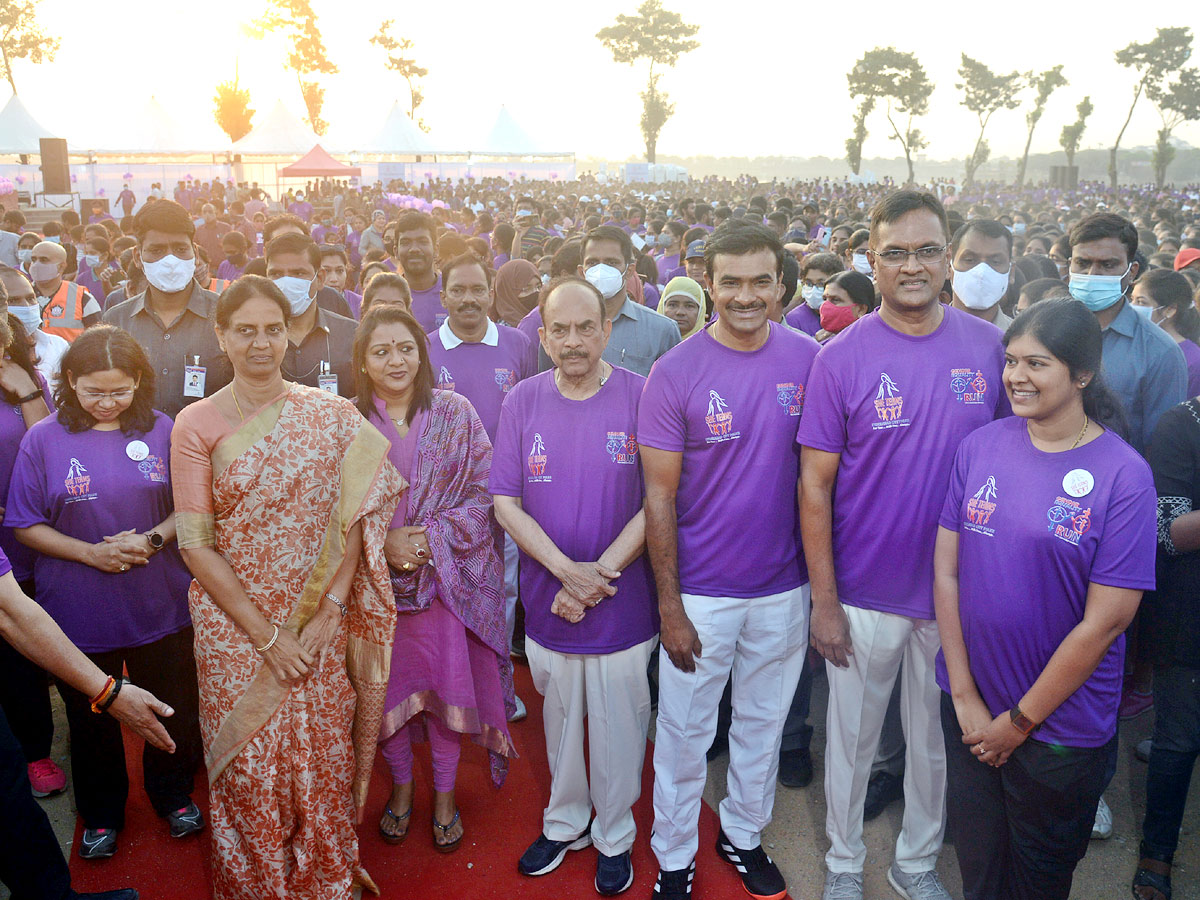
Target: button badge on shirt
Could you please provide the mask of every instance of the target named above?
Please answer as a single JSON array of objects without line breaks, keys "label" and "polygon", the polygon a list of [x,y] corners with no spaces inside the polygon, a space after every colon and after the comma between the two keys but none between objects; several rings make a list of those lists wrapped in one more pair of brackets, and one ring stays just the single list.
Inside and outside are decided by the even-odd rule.
[{"label": "button badge on shirt", "polygon": [[1074,469],[1067,473],[1062,482],[1064,490],[1072,497],[1079,498],[1086,496],[1092,491],[1095,485],[1095,478],[1087,469]]},{"label": "button badge on shirt", "polygon": [[147,458],[149,454],[149,446],[143,441],[139,440],[135,440],[128,443],[126,447],[126,453],[128,457],[135,462],[139,462]]}]

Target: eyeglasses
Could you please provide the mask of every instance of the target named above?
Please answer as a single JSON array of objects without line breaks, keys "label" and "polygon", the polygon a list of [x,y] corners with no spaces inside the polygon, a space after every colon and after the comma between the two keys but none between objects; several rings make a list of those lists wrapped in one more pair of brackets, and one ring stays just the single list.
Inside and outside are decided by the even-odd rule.
[{"label": "eyeglasses", "polygon": [[473,298],[479,300],[487,298],[489,291],[488,287],[484,285],[475,285],[468,287],[457,286],[447,289],[445,293],[451,300],[463,300],[468,294]]},{"label": "eyeglasses", "polygon": [[910,256],[914,256],[922,264],[935,262],[944,256],[948,244],[939,246],[927,246],[912,250],[894,249],[882,251],[869,251],[881,265],[891,268],[899,267],[907,263]]},{"label": "eyeglasses", "polygon": [[119,402],[123,402],[132,398],[136,389],[132,388],[109,392],[97,392],[85,391],[79,393],[79,397],[84,400],[91,402],[99,402],[106,399],[110,399]]}]

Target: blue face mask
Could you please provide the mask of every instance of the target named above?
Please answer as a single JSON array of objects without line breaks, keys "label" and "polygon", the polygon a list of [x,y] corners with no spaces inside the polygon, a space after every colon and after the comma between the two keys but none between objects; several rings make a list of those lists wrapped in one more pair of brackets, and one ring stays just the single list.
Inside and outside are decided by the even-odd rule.
[{"label": "blue face mask", "polygon": [[1122,275],[1094,275],[1083,273],[1071,273],[1069,279],[1069,291],[1072,297],[1080,301],[1092,312],[1098,312],[1109,308],[1122,299],[1125,290],[1121,283],[1131,268],[1131,263]]}]

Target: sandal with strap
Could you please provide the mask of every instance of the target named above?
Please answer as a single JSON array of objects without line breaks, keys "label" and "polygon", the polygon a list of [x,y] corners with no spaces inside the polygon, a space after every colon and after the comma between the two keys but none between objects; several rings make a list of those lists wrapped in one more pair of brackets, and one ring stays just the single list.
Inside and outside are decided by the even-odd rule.
[{"label": "sandal with strap", "polygon": [[[441,853],[449,853],[455,851],[461,843],[465,835],[465,831],[456,839],[452,841],[446,841],[450,831],[460,819],[459,811],[456,809],[452,820],[446,824],[439,823],[434,815],[432,819],[435,849]],[[438,841],[438,830],[440,830],[443,842]]]},{"label": "sandal with strap", "polygon": [[[411,817],[412,808],[402,815],[398,815],[389,806],[385,808],[384,815],[380,822],[379,829],[380,834],[384,841],[391,845],[399,845],[406,839],[408,831],[407,820]],[[389,820],[395,822],[395,827],[398,827],[405,822],[405,829],[402,833],[396,834],[385,829],[385,825]]]},{"label": "sandal with strap", "polygon": [[1140,860],[1131,887],[1132,895],[1135,900],[1171,900],[1172,890],[1170,875],[1171,871],[1171,864],[1143,856]]}]

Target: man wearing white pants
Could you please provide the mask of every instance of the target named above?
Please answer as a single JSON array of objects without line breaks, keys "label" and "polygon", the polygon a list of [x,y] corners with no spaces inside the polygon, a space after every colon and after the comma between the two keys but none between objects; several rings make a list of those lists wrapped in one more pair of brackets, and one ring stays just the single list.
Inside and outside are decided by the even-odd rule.
[{"label": "man wearing white pants", "polygon": [[[558,867],[568,851],[595,845],[598,852],[595,885],[600,895],[618,895],[632,884],[631,848],[636,834],[632,808],[639,796],[651,702],[646,667],[658,635],[655,589],[644,553],[643,487],[638,460],[637,407],[645,379],[601,359],[611,327],[601,293],[587,281],[573,277],[552,282],[543,292],[541,341],[556,368],[519,383],[504,401],[496,438],[490,482],[497,518],[521,549],[520,584],[526,624],[526,653],[535,686],[543,698],[543,721],[551,779],[550,801],[543,813],[541,833],[518,861],[518,871],[527,876],[544,876]],[[587,766],[584,754],[585,718],[590,752]]]},{"label": "man wearing white pants", "polygon": [[655,750],[654,832],[650,843],[660,866],[655,900],[688,900],[695,875],[700,804],[706,776],[705,753],[715,734],[720,696],[732,672],[732,714],[728,795],[721,804],[717,856],[735,867],[750,897],[777,900],[787,894],[784,879],[761,845],[763,831],[771,821],[782,732],[805,658],[808,620],[807,579],[799,543],[796,489],[800,467],[795,442],[809,370],[819,346],[811,337],[786,330],[768,319],[782,295],[783,248],[773,232],[761,225],[739,222],[718,228],[705,244],[706,275],[718,321],[666,353],[651,371],[639,408],[639,438],[646,481],[646,538],[658,592],[662,643],[659,668],[659,708]]},{"label": "man wearing white pants", "polygon": [[950,271],[950,242],[944,209],[931,194],[899,190],[880,201],[871,212],[870,258],[883,302],[878,313],[859,320],[822,348],[812,369],[806,409],[797,440],[802,447],[801,526],[812,586],[811,642],[825,658],[830,691],[825,782],[829,841],[824,900],[861,900],[866,849],[862,839],[864,800],[893,684],[901,671],[901,720],[907,744],[904,783],[905,814],[888,881],[906,900],[950,900],[935,868],[945,827],[945,756],[934,667],[939,645],[932,595],[933,546],[954,452],[965,435],[1008,411],[1001,383],[1004,357],[999,329],[987,322],[941,304],[937,298]]}]

